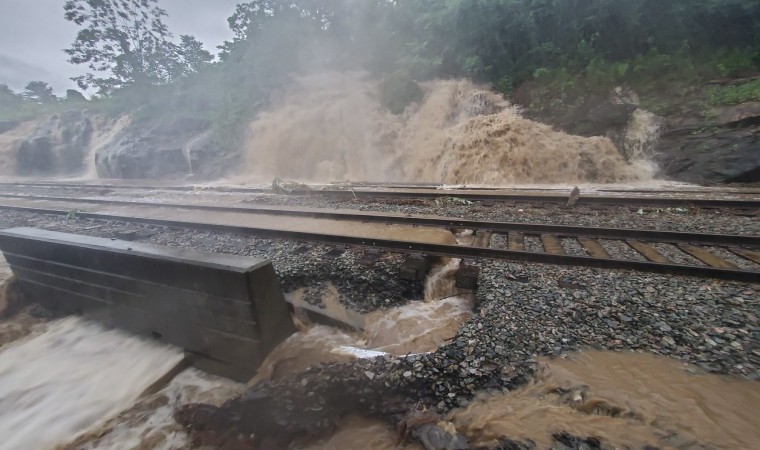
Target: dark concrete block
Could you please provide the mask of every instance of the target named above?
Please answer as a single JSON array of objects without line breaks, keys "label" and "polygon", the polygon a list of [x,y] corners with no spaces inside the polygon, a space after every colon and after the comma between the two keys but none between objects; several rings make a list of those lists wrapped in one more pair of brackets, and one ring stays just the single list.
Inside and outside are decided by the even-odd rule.
[{"label": "dark concrete block", "polygon": [[423,255],[410,255],[402,264],[400,268],[400,277],[405,280],[410,281],[424,281],[425,278],[431,267],[431,258]]},{"label": "dark concrete block", "polygon": [[216,254],[26,228],[0,230],[0,246],[20,285],[28,297],[52,310],[64,314],[80,314],[106,324],[182,347],[204,368],[213,373],[244,381],[250,378],[271,349],[296,330],[270,261],[238,256]]},{"label": "dark concrete block", "polygon": [[460,266],[455,275],[455,284],[457,288],[472,290],[477,290],[479,273],[480,269],[471,261],[463,260],[460,264]]}]

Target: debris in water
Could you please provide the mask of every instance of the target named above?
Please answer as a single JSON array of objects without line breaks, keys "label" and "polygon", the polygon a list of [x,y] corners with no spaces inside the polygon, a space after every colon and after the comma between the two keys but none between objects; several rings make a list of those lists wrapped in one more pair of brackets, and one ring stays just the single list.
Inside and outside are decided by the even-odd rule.
[{"label": "debris in water", "polygon": [[311,187],[305,184],[294,182],[285,181],[279,178],[275,178],[272,183],[272,191],[277,194],[288,195],[296,192],[303,191],[311,190]]},{"label": "debris in water", "polygon": [[566,207],[571,207],[575,205],[579,199],[580,197],[580,189],[576,186],[575,186],[570,195],[566,204]]}]

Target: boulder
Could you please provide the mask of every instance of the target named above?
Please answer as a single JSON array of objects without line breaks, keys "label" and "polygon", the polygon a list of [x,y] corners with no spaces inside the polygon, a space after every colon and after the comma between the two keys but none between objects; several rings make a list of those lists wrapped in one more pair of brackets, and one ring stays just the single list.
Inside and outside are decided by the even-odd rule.
[{"label": "boulder", "polygon": [[760,182],[760,107],[760,103],[756,102],[716,109],[709,115],[714,118],[708,123],[692,120],[683,120],[671,121],[661,135],[656,156],[657,162],[664,175],[677,180],[705,184],[714,184],[740,182]]},{"label": "boulder", "polygon": [[[104,178],[145,179],[172,178],[184,178],[193,172],[193,151],[196,155],[208,153],[198,151],[199,143],[209,131],[211,124],[208,120],[189,118],[178,118],[169,122],[150,125],[134,123],[120,132],[109,142],[99,148],[95,156],[98,175]],[[188,157],[188,148],[190,148],[190,157]],[[199,159],[198,164],[203,163]]]},{"label": "boulder", "polygon": [[86,167],[86,159],[93,129],[91,121],[83,111],[71,110],[52,116],[39,125],[30,136],[22,140],[18,148],[16,170],[19,175],[77,175],[83,173]]}]

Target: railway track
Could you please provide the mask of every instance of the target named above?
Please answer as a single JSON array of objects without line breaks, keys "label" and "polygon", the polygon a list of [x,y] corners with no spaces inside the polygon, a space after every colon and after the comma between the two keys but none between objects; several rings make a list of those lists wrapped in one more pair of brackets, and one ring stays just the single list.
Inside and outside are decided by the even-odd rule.
[{"label": "railway track", "polygon": [[[517,188],[503,189],[479,188],[443,189],[439,186],[420,184],[377,184],[322,185],[311,188],[294,189],[287,193],[291,195],[345,200],[358,199],[443,199],[449,197],[490,204],[494,202],[567,204],[570,194],[569,190]],[[577,199],[575,204],[589,206],[606,206],[617,205],[635,207],[661,207],[755,209],[760,208],[760,192],[752,190],[729,190],[721,192],[722,198],[710,197],[711,191],[697,190],[691,192],[607,189],[584,193]],[[272,189],[255,187],[159,184],[125,183],[87,183],[83,184],[59,182],[0,182],[0,187],[20,189],[30,188],[58,188],[122,190],[131,189],[155,191],[160,190],[186,192],[201,190],[213,192],[247,194],[262,194],[273,193]]]},{"label": "railway track", "polygon": [[[266,237],[310,241],[341,246],[354,246],[406,253],[414,253],[470,259],[499,259],[540,263],[620,269],[717,278],[760,283],[760,236],[751,236],[533,224],[477,221],[455,218],[349,211],[263,206],[242,207],[176,204],[70,198],[45,196],[38,197],[0,194],[0,208],[47,214],[71,215],[74,210],[78,217],[237,233]],[[310,224],[325,221],[344,224],[343,230],[369,223],[408,227],[408,231],[417,227],[473,230],[477,234],[491,238],[478,240],[481,245],[469,246],[374,236],[370,234],[336,232],[329,230],[315,230]],[[287,217],[299,223],[299,227],[283,227],[277,223]]]}]

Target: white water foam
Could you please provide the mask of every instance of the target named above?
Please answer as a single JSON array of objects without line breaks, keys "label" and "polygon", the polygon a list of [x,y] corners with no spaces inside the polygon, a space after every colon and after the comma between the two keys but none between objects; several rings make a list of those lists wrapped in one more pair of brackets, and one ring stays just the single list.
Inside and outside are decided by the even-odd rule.
[{"label": "white water foam", "polygon": [[0,444],[0,450],[33,449],[37,450],[52,449],[99,425],[110,417],[133,404],[142,392],[178,363],[183,357],[179,349],[162,345],[108,329],[74,316],[51,323],[42,334],[10,344],[0,351]]}]

